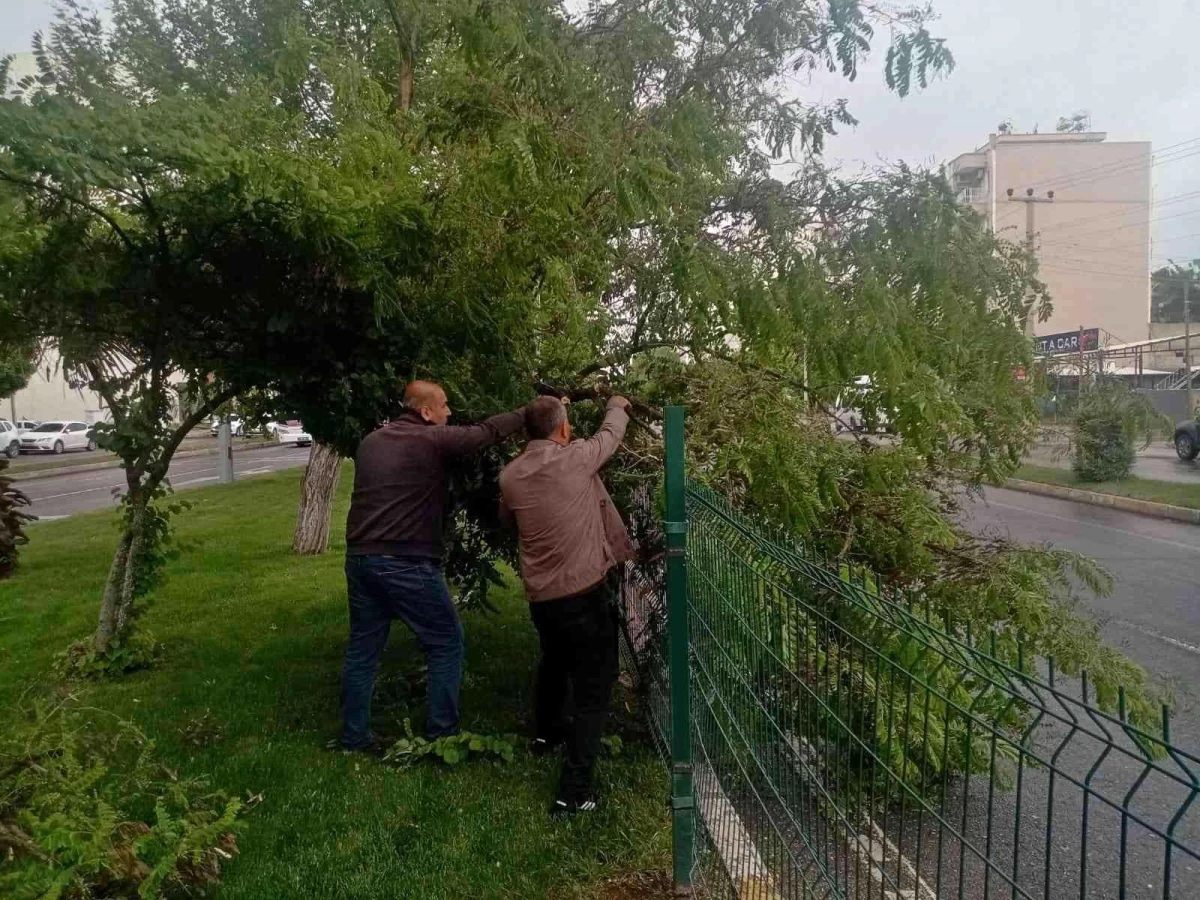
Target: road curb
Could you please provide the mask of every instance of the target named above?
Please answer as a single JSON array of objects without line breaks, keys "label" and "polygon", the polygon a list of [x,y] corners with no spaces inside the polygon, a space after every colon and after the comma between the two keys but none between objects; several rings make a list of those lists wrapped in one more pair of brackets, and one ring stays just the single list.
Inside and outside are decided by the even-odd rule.
[{"label": "road curb", "polygon": [[1200,525],[1200,510],[1114,495],[1082,490],[1066,486],[1008,478],[1004,486],[1009,489],[1125,511],[1150,517]]},{"label": "road curb", "polygon": [[[26,474],[19,470],[8,469],[7,473],[14,481],[23,482],[84,472],[119,468],[120,464],[116,460],[100,463],[43,468],[30,471]],[[235,456],[242,452],[292,446],[272,441],[235,447]],[[172,460],[216,455],[216,448],[185,451],[174,454]]]}]

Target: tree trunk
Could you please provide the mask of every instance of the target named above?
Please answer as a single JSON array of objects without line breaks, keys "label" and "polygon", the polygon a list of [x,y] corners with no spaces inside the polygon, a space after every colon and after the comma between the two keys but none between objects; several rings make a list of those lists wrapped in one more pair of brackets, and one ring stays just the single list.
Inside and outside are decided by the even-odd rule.
[{"label": "tree trunk", "polygon": [[103,654],[117,635],[121,595],[124,583],[131,539],[129,532],[123,534],[112,563],[105,587],[97,629],[94,639],[94,648],[97,653]]},{"label": "tree trunk", "polygon": [[324,553],[328,545],[331,509],[340,470],[341,459],[334,447],[315,441],[303,482],[292,551],[300,554],[311,555]]},{"label": "tree trunk", "polygon": [[135,597],[137,558],[143,552],[146,509],[148,501],[141,491],[131,492],[129,518],[113,561],[105,587],[94,645],[96,653],[106,653],[113,641],[120,638],[128,625]]},{"label": "tree trunk", "polygon": [[413,88],[413,67],[410,58],[405,57],[401,59],[398,90],[399,98],[399,108],[404,114],[410,110]]}]

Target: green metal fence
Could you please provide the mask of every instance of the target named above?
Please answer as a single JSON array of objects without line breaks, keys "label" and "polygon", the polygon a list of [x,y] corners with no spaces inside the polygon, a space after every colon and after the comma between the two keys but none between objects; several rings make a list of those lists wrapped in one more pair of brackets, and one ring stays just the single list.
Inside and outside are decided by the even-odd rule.
[{"label": "green metal fence", "polygon": [[862,898],[872,900],[1111,898],[1200,898],[1200,758],[1171,744],[1168,712],[1156,734],[1133,726],[1121,693],[1112,711],[1101,710],[1086,675],[1065,679],[1050,660],[1000,658],[992,635],[981,637],[916,603],[891,596],[871,574],[820,557],[758,524],[682,474],[682,414],[673,408],[667,415],[667,515],[661,534],[638,535],[645,547],[659,541],[667,550],[628,572],[624,593],[626,659],[640,677],[654,731],[671,762],[676,884],[683,893],[746,898]]}]

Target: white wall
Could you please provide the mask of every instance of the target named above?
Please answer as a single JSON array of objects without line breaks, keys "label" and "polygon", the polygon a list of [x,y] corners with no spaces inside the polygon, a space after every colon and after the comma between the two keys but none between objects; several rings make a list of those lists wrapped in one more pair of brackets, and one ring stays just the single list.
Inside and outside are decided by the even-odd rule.
[{"label": "white wall", "polygon": [[65,419],[92,422],[107,419],[107,411],[100,396],[88,390],[76,390],[69,386],[60,369],[58,354],[49,349],[41,361],[38,371],[23,390],[17,392],[11,400],[0,401],[0,417],[10,418],[15,410],[15,418],[43,421]]}]

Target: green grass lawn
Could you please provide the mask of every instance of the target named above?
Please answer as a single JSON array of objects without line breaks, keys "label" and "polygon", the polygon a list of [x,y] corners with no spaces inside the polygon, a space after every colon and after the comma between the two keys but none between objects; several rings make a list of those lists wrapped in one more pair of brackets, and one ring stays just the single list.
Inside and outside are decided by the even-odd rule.
[{"label": "green grass lawn", "polygon": [[1022,465],[1015,475],[1017,479],[1067,486],[1084,490],[1191,508],[1200,508],[1200,485],[1151,480],[1133,477],[1122,480],[1093,483],[1079,481],[1070,469],[1026,465]]},{"label": "green grass lawn", "polygon": [[[194,507],[178,519],[183,549],[143,621],[167,649],[160,667],[113,682],[79,687],[80,702],[131,718],[156,741],[164,761],[186,775],[208,775],[214,788],[242,796],[263,793],[264,801],[249,812],[240,855],[228,868],[218,898],[569,898],[603,896],[606,879],[666,867],[669,861],[668,786],[661,760],[628,726],[622,753],[601,763],[597,779],[605,804],[592,818],[554,823],[545,815],[553,791],[558,761],[533,759],[523,748],[510,766],[471,761],[452,769],[431,762],[400,771],[370,757],[329,751],[325,744],[337,734],[339,669],[347,631],[342,552],[349,477],[343,477],[330,551],[320,558],[296,558],[289,550],[300,476],[299,470],[186,493]],[[110,512],[33,525],[17,577],[0,585],[0,726],[19,701],[58,689],[50,667],[54,653],[91,630],[117,533]],[[520,590],[513,585],[496,597],[501,614],[468,614],[463,727],[473,731],[524,733],[536,640]],[[383,662],[375,702],[376,728],[395,735],[406,715],[420,728],[421,688],[412,686],[421,661],[410,633],[398,622]]]}]

